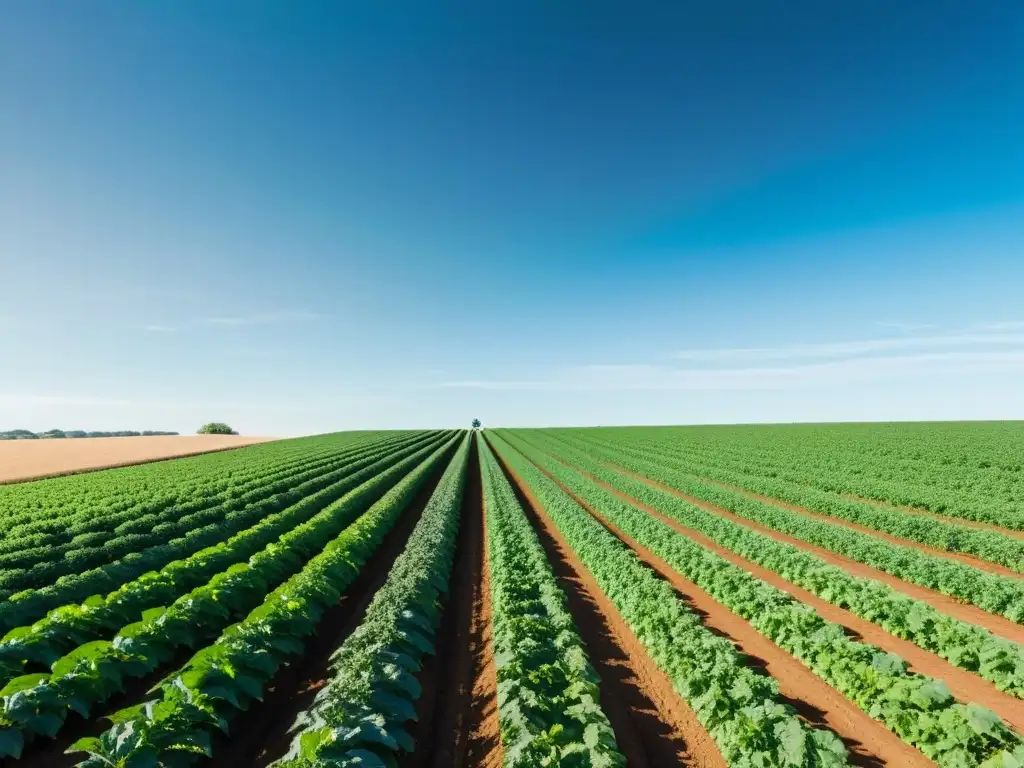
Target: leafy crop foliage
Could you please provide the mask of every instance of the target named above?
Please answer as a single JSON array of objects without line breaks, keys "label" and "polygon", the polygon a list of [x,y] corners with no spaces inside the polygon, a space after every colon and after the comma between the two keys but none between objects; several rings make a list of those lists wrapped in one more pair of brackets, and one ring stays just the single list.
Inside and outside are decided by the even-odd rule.
[{"label": "leafy crop foliage", "polygon": [[450,438],[331,541],[297,573],[275,589],[241,621],[225,630],[215,642],[205,647],[156,688],[156,699],[121,710],[110,717],[114,725],[99,737],[86,737],[72,747],[90,755],[81,765],[90,768],[102,766],[145,764],[186,765],[212,753],[212,736],[216,730],[227,731],[230,718],[262,695],[262,689],[286,659],[303,651],[303,639],[311,635],[324,611],[338,600],[439,463],[450,457],[457,438]]},{"label": "leafy crop foliage", "polygon": [[402,555],[397,559],[385,585],[377,592],[360,626],[332,655],[332,677],[316,696],[312,706],[300,714],[293,729],[298,731],[289,752],[274,765],[301,768],[323,765],[386,765],[395,761],[401,752],[411,752],[416,748],[404,724],[416,717],[415,704],[422,690],[416,677],[424,657],[435,652],[435,633],[440,620],[442,596],[448,591],[472,439],[467,435],[431,497]]},{"label": "leafy crop foliage", "polygon": [[983,522],[1017,530],[1024,530],[1024,506],[1021,502],[1024,485],[1024,462],[1020,448],[1024,435],[1022,422],[998,423],[867,424],[707,427],[640,429],[622,428],[586,430],[588,440],[601,440],[619,446],[644,444],[667,456],[677,456],[685,466],[700,464],[726,467],[762,477],[776,478],[833,493],[910,507],[955,519]]},{"label": "leafy crop foliage", "polygon": [[[618,632],[630,632],[646,653],[636,679],[642,689],[668,682],[682,701],[671,704],[669,690],[647,690],[658,709],[643,716],[662,720],[663,705],[690,707],[696,752],[715,743],[725,763],[743,768],[808,768],[846,765],[846,747],[869,729],[858,751],[913,749],[942,768],[1019,768],[1024,765],[1024,739],[981,702],[1019,725],[1017,705],[1024,706],[1024,654],[1014,622],[1024,623],[1024,579],[1021,565],[1024,495],[1021,425],[977,424],[357,432],[281,441],[217,454],[0,487],[0,761],[17,767],[18,755],[39,765],[68,740],[86,768],[137,768],[246,761],[256,750],[282,768],[381,767],[437,759],[412,734],[437,732],[471,705],[461,698],[445,713],[447,685],[465,685],[469,666],[426,663],[442,639],[480,631],[493,638],[468,691],[496,678],[495,700],[470,704],[497,717],[478,724],[508,766],[622,766],[637,742],[604,715],[618,689],[597,678],[589,661],[609,648],[585,646],[547,554],[552,538]],[[487,554],[489,613],[465,597],[451,613],[448,596],[458,541]],[[797,672],[816,692],[787,686],[796,706],[820,706],[835,732],[812,725],[780,696],[772,660],[807,667]],[[768,666],[743,655],[729,638],[713,631],[719,610],[747,637],[760,631]],[[906,647],[898,638],[917,644],[912,660],[933,671],[958,667],[953,691],[887,651]],[[331,660],[303,651],[314,632],[338,632]],[[714,612],[710,620],[670,586],[684,580]],[[839,608],[826,620],[801,600],[809,593]],[[862,643],[846,611],[882,628]],[[843,570],[844,558],[874,567],[878,581]],[[239,714],[273,688],[276,698],[246,717]],[[321,690],[293,696],[306,679],[325,679]],[[405,551],[397,555],[385,536],[408,535]],[[439,695],[418,703],[423,685]],[[366,610],[358,627],[345,617]],[[434,721],[412,725],[424,713]]]},{"label": "leafy crop foliage", "polygon": [[[742,487],[746,490],[801,506],[810,510],[940,550],[966,554],[1019,571],[1024,571],[1024,541],[1010,538],[1000,531],[982,530],[967,526],[958,520],[910,514],[894,514],[892,510],[805,485],[799,482],[780,478],[777,471],[772,470],[766,475],[749,472],[745,464],[717,458],[696,457],[681,453],[673,446],[632,445],[661,461],[678,461],[689,475]],[[604,448],[615,450],[617,446],[604,442]]]},{"label": "leafy crop foliage", "polygon": [[601,514],[634,540],[656,553],[673,567],[796,658],[866,712],[944,768],[980,765],[1003,766],[1024,753],[1024,742],[993,713],[977,705],[957,702],[942,681],[908,671],[902,659],[879,648],[847,638],[841,626],[829,623],[798,601],[688,539],[661,521],[624,502],[589,481],[578,472],[536,450],[518,438],[511,438],[515,446],[581,498],[601,509]]},{"label": "leafy crop foliage", "polygon": [[976,568],[885,541],[871,535],[805,516],[777,505],[749,498],[731,490],[697,479],[648,451],[632,447],[623,447],[614,452],[619,456],[642,461],[645,475],[698,499],[720,506],[740,516],[886,572],[901,579],[954,596],[992,613],[1000,614],[1014,622],[1024,623],[1024,579],[984,572]]},{"label": "leafy crop foliage", "polygon": [[[119,690],[126,679],[143,675],[169,660],[177,648],[204,643],[261,602],[268,591],[290,578],[312,556],[413,469],[420,466],[429,453],[444,449],[436,435],[429,443],[404,457],[387,457],[390,468],[377,463],[370,472],[351,475],[361,483],[303,523],[290,528],[275,541],[269,541],[246,561],[229,565],[167,607],[147,609],[114,632],[113,639],[88,641],[54,661],[48,673],[22,675],[10,681],[0,692],[0,754],[18,754],[28,737],[54,735],[72,709],[84,714]],[[74,632],[75,620],[85,633],[92,627],[90,614],[94,611],[111,624],[121,617],[122,598],[136,596],[144,602],[148,587],[173,585],[174,568],[169,573],[142,580],[136,589],[119,590],[106,599],[92,598],[80,609],[54,613],[41,643],[32,648],[33,630],[5,638],[6,661],[20,658],[24,661],[51,661],[45,655],[63,646],[46,642],[71,629],[64,642],[84,639]],[[206,561],[201,558],[189,562],[203,574]],[[66,615],[70,626],[61,626]],[[140,608],[138,602],[127,616]]]},{"label": "leafy crop foliage", "polygon": [[[25,589],[11,595],[0,607],[0,629],[9,630],[42,617],[47,611],[118,588],[128,581],[222,541],[226,538],[328,487],[351,467],[351,461],[366,458],[357,447],[354,453],[343,451],[321,461],[291,463],[279,469],[255,462],[241,473],[236,472],[222,492],[211,497],[207,494],[217,489],[200,484],[192,496],[186,493],[170,501],[141,492],[147,498],[143,505],[131,503],[125,512],[113,511],[105,515],[98,511],[74,509],[65,515],[57,513],[55,523],[74,527],[76,519],[84,518],[86,525],[106,528],[102,532],[111,545],[89,546],[100,551],[105,564],[72,572],[65,559],[52,568],[53,559],[62,548],[49,542],[28,573],[43,569],[61,574],[57,580],[42,587]],[[383,458],[394,446],[391,441],[381,447],[377,458]],[[143,512],[147,501],[159,507],[161,511]],[[73,539],[68,544],[77,554],[83,545]],[[180,536],[168,538],[172,531],[185,531]],[[146,547],[143,552],[133,550],[129,545]],[[418,438],[408,446],[417,448],[421,443]],[[168,524],[155,523],[155,519],[168,519]],[[19,572],[8,573],[12,581]],[[127,516],[123,524],[116,521]],[[361,480],[373,475],[367,472]]]},{"label": "leafy crop foliage", "polygon": [[[322,490],[305,496],[296,504],[268,517],[229,539],[125,584],[104,598],[97,597],[82,604],[71,604],[55,610],[34,624],[12,630],[0,640],[0,668],[10,675],[30,664],[51,666],[60,657],[82,643],[95,639],[140,619],[145,610],[171,603],[204,584],[220,572],[249,559],[250,566],[259,559],[259,551],[275,541],[288,541],[297,531],[331,518],[341,509],[357,510],[367,497],[363,494],[345,495],[368,482],[373,489],[394,474],[390,469],[403,460],[407,460],[398,471],[423,457],[430,447],[420,448],[415,445],[399,450],[393,450],[381,459],[375,450],[337,471],[338,480]],[[344,496],[343,503],[331,504]]]},{"label": "leafy crop foliage", "polygon": [[792,709],[778,701],[778,683],[746,666],[733,644],[703,627],[698,616],[676,597],[671,587],[648,570],[626,546],[502,437],[492,438],[500,455],[537,496],[543,508],[658,665],[672,681],[676,689],[715,740],[728,764],[769,768],[788,766],[839,766],[847,764],[846,748],[833,732],[807,728]]},{"label": "leafy crop foliage", "polygon": [[625,760],[617,750],[614,734],[599,704],[598,679],[589,662],[544,551],[487,444],[481,440],[480,455],[488,534],[488,552],[498,690],[498,709],[506,766],[546,765],[623,767]]},{"label": "leafy crop foliage", "polygon": [[[601,481],[656,509],[714,540],[718,544],[781,575],[795,584],[884,628],[895,636],[910,640],[925,650],[934,652],[954,665],[975,673],[1018,698],[1024,698],[1024,648],[977,626],[943,614],[927,603],[909,597],[880,582],[850,575],[842,569],[826,563],[815,555],[706,510],[623,472],[622,468],[641,474],[646,468],[643,463],[613,452],[579,450],[572,441],[530,434],[529,442],[581,469]],[[606,455],[619,471],[593,459],[593,455]]]}]

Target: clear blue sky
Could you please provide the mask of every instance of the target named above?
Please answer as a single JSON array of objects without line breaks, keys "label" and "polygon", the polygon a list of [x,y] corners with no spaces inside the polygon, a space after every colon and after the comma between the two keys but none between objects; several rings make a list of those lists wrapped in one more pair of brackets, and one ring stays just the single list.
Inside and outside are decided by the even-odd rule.
[{"label": "clear blue sky", "polygon": [[558,2],[487,3],[65,2],[8,6],[0,31],[0,428],[190,429],[219,418],[248,433],[296,434],[349,428],[467,424],[661,423],[920,418],[1024,418],[1024,3],[876,0],[656,3]]}]

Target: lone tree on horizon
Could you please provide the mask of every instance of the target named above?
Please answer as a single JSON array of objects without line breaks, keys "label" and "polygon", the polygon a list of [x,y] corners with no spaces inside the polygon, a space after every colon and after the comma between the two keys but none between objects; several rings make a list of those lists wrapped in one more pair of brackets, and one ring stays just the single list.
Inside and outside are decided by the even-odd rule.
[{"label": "lone tree on horizon", "polygon": [[225,423],[212,422],[203,425],[197,432],[197,434],[235,435],[239,434]]},{"label": "lone tree on horizon", "polygon": [[481,421],[478,419],[473,419],[473,420],[471,425],[473,429],[479,429],[481,426]]}]

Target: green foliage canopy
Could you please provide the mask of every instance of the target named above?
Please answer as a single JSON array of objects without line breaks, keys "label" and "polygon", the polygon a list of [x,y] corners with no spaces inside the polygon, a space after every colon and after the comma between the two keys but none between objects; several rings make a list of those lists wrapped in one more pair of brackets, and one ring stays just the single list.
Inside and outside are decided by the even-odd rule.
[{"label": "green foliage canopy", "polygon": [[209,434],[232,435],[239,434],[225,423],[215,422],[209,422],[198,429],[197,434]]}]

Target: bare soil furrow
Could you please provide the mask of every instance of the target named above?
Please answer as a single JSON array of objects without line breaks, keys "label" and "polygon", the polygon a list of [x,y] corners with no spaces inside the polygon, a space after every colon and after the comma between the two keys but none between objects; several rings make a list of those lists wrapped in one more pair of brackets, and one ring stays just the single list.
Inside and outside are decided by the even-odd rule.
[{"label": "bare soil furrow", "polygon": [[416,743],[416,751],[401,758],[401,768],[431,768],[479,766],[498,768],[501,763],[501,748],[497,714],[496,677],[490,638],[490,592],[486,556],[486,532],[478,453],[474,447],[470,453],[469,478],[461,514],[460,528],[450,588],[437,637],[438,654],[426,662],[420,676],[423,694],[417,704],[418,721],[410,725],[410,731]]}]

